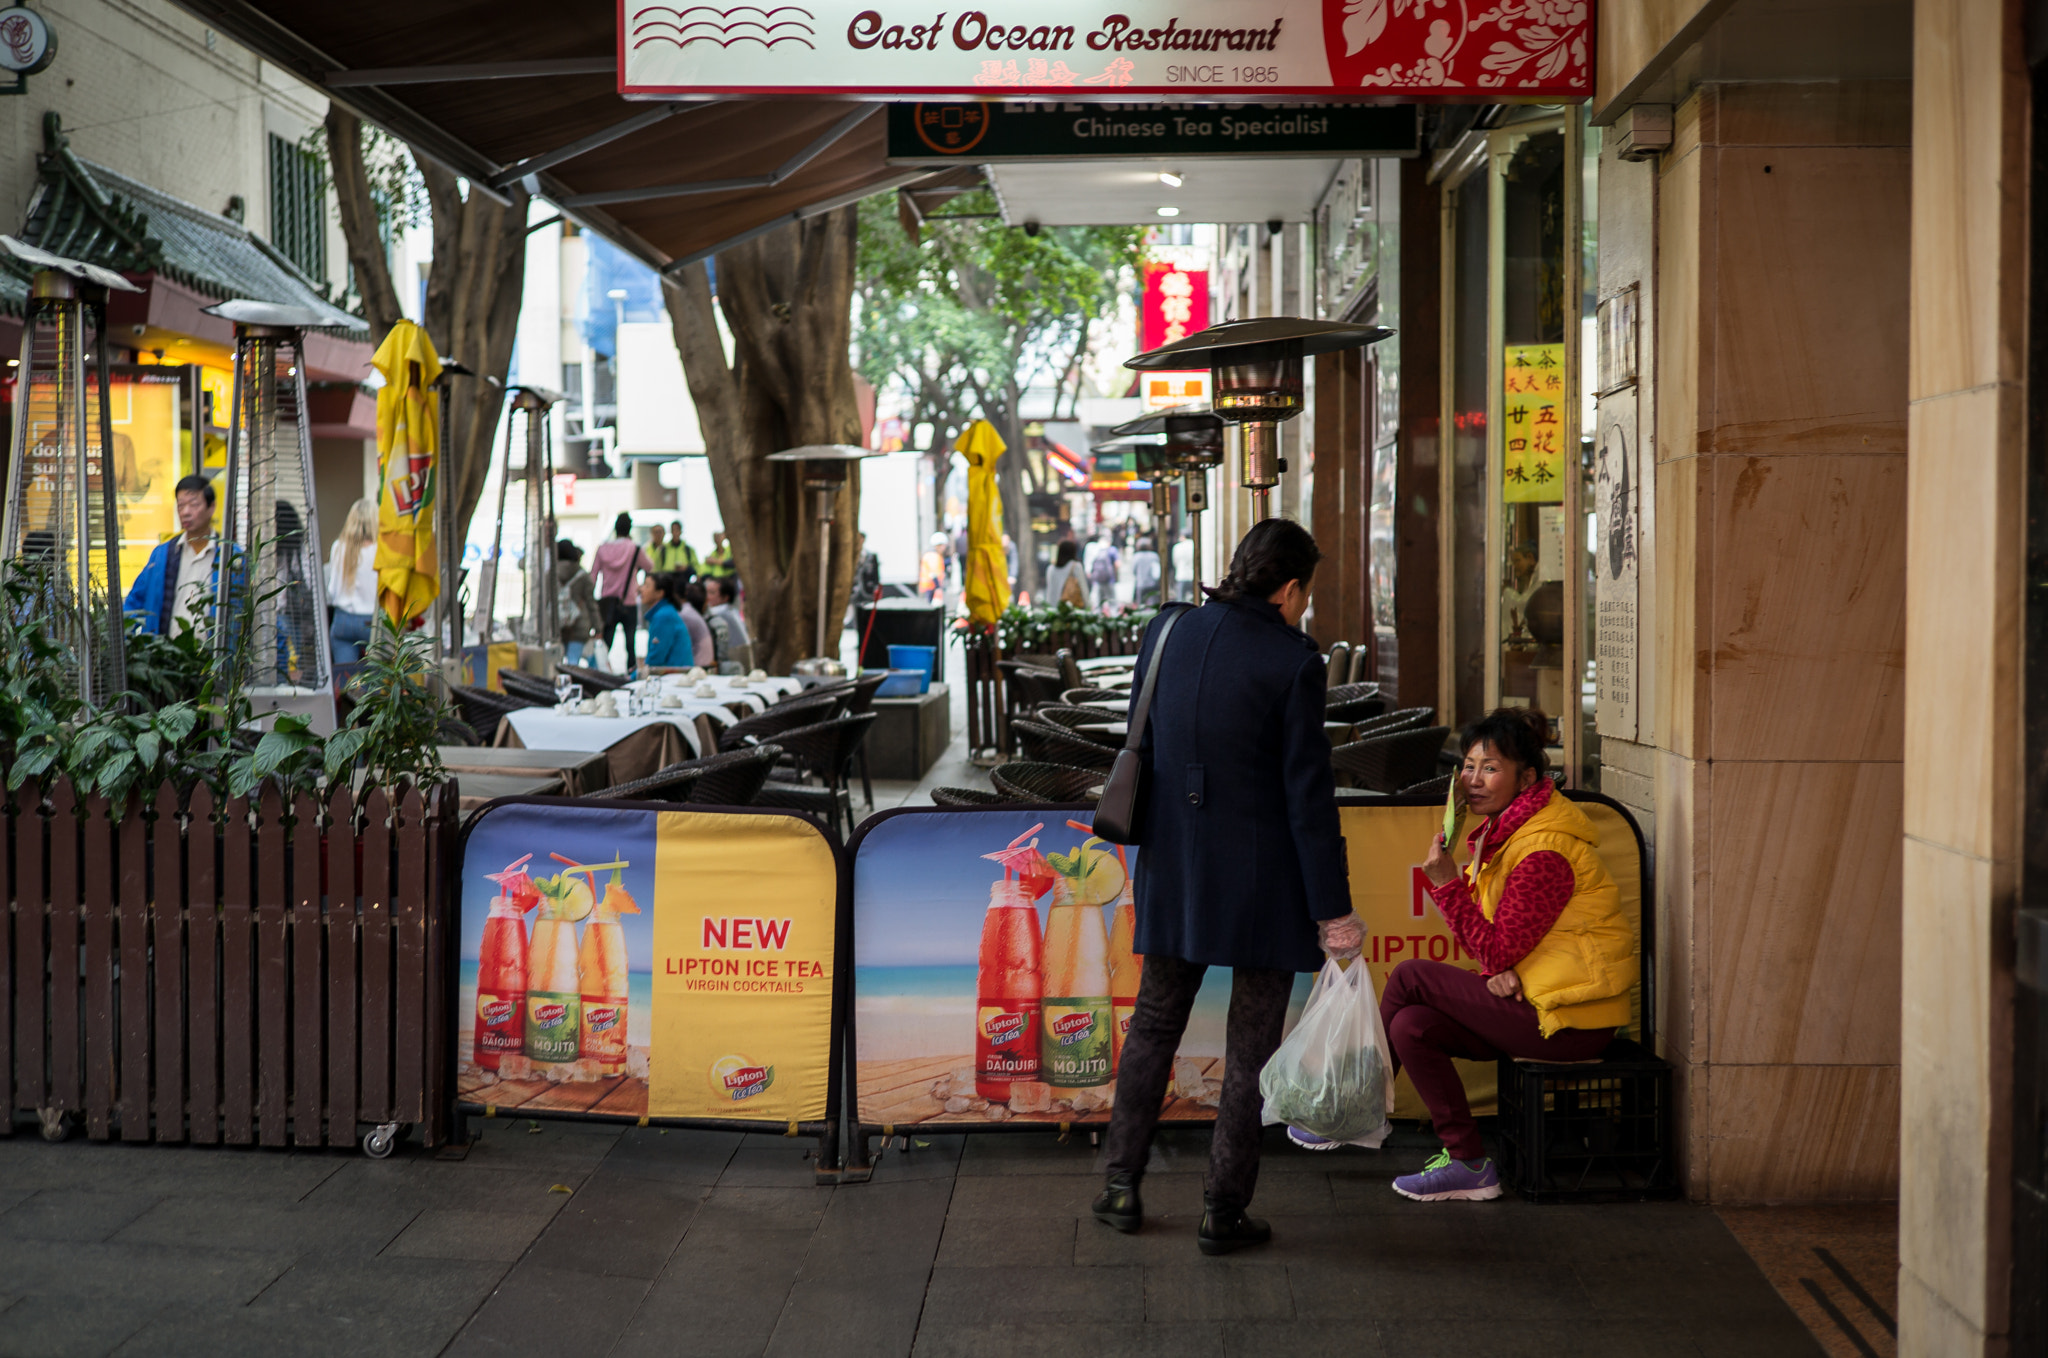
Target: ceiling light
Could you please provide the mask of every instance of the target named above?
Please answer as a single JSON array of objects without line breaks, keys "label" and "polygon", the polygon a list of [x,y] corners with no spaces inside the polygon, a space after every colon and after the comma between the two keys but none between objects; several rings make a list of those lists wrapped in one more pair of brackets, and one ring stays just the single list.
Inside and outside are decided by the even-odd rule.
[{"label": "ceiling light", "polygon": [[1172,172],[1162,172],[1157,176],[1160,183],[1171,188],[1179,188],[1184,180],[1180,174]]},{"label": "ceiling light", "polygon": [[1156,209],[1157,215],[1168,218],[1177,217],[1180,213],[1181,209],[1176,206],[1161,206]]}]

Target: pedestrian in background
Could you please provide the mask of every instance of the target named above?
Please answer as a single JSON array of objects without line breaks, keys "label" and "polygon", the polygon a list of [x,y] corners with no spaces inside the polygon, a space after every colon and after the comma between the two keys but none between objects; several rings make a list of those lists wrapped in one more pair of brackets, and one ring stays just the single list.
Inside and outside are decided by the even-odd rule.
[{"label": "pedestrian in background", "polygon": [[753,669],[753,646],[745,621],[736,604],[737,582],[730,578],[713,575],[705,578],[707,602],[711,605],[705,617],[712,634],[718,672],[722,674],[745,674]]},{"label": "pedestrian in background", "polygon": [[583,551],[568,538],[557,541],[554,570],[559,625],[566,661],[571,664],[580,663],[585,646],[604,624],[595,599],[592,578],[582,566]]},{"label": "pedestrian in background", "polygon": [[695,664],[693,644],[678,607],[679,578],[670,573],[649,573],[639,581],[638,593],[648,638],[646,664],[641,673],[650,674],[689,668]]},{"label": "pedestrian in background", "polygon": [[707,593],[703,582],[685,571],[668,572],[677,581],[677,607],[690,637],[694,657],[693,664],[710,669],[714,664],[715,642],[704,615],[707,607]]},{"label": "pedestrian in background", "polygon": [[335,611],[330,629],[331,656],[335,664],[359,663],[370,638],[371,619],[377,607],[378,581],[374,564],[377,542],[377,511],[374,502],[361,497],[350,506],[341,531],[332,548],[325,574],[328,600]]},{"label": "pedestrian in background", "polygon": [[1239,545],[1228,575],[1203,607],[1163,610],[1148,629],[1138,663],[1145,674],[1164,623],[1176,620],[1158,671],[1140,752],[1146,771],[1139,814],[1145,870],[1136,876],[1137,931],[1133,949],[1145,957],[1136,1004],[1123,1049],[1106,1151],[1107,1182],[1092,1209],[1098,1219],[1125,1233],[1141,1226],[1140,1184],[1177,1049],[1206,969],[1214,964],[1234,969],[1225,1040],[1225,1076],[1214,1127],[1198,1244],[1204,1254],[1223,1254],[1271,1238],[1269,1225],[1246,1215],[1257,1182],[1261,1136],[1259,1074],[1279,1044],[1296,972],[1318,970],[1324,956],[1357,957],[1364,930],[1353,909],[1324,724],[1325,669],[1315,643],[1299,630],[1320,552],[1308,532],[1292,521],[1271,518],[1254,526]]},{"label": "pedestrian in background", "polygon": [[650,557],[631,537],[633,524],[630,514],[622,512],[615,518],[614,537],[600,546],[593,557],[592,568],[601,620],[600,638],[609,650],[614,648],[616,634],[623,628],[624,642],[622,672],[630,672],[636,664],[637,633],[639,623],[633,590],[642,573],[652,575],[656,569]]},{"label": "pedestrian in background", "polygon": [[1194,569],[1194,539],[1184,536],[1174,541],[1171,552],[1175,598],[1181,600],[1192,600],[1195,583],[1193,579]]},{"label": "pedestrian in background", "polygon": [[1139,537],[1131,560],[1132,598],[1134,605],[1159,604],[1158,592],[1161,572],[1161,560],[1149,537]]}]

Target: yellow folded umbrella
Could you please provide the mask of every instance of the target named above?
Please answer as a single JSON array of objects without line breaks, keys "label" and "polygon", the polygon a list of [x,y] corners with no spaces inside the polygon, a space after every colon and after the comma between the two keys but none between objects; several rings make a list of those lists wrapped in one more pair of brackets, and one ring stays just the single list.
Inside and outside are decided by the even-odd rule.
[{"label": "yellow folded umbrella", "polygon": [[962,432],[953,447],[968,460],[968,549],[962,572],[970,621],[977,625],[993,626],[1009,603],[1007,557],[1003,543],[1003,505],[996,477],[996,465],[1007,447],[990,422],[978,419]]},{"label": "yellow folded umbrella", "polygon": [[372,360],[385,382],[378,393],[376,423],[380,470],[377,553],[373,562],[378,575],[381,606],[396,623],[420,616],[440,592],[434,523],[440,484],[437,395],[432,388],[442,366],[427,333],[412,321],[402,320],[392,327]]}]

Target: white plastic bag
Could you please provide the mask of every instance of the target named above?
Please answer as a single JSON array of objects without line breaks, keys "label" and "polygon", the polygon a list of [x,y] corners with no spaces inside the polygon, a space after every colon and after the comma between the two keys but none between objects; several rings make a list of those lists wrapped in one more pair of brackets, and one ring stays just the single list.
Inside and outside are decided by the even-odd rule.
[{"label": "white plastic bag", "polygon": [[1394,1099],[1392,1064],[1369,970],[1360,958],[1346,967],[1328,959],[1318,976],[1299,1021],[1261,1071],[1262,1117],[1266,1124],[1285,1123],[1312,1135],[1347,1144],[1377,1148],[1389,1132]]}]

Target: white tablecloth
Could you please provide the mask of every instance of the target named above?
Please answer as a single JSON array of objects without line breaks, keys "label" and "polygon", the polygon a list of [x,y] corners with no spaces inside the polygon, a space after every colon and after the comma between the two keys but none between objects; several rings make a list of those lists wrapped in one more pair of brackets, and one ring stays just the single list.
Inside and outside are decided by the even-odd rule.
[{"label": "white tablecloth", "polygon": [[[697,757],[702,756],[693,720],[694,712],[667,708],[659,715],[608,718],[557,713],[553,708],[529,707],[508,712],[505,718],[525,747],[600,752],[647,726],[663,723],[673,725]],[[732,715],[720,708],[719,713],[729,722]]]}]

